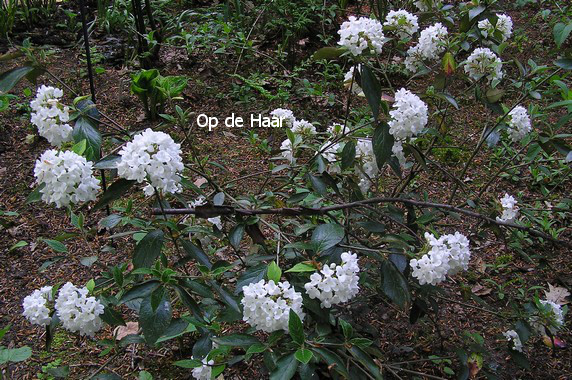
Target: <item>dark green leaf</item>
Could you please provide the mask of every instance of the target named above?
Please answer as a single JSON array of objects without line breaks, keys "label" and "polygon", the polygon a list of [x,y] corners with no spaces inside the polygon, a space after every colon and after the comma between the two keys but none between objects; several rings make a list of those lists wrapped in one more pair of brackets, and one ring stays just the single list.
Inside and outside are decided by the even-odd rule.
[{"label": "dark green leaf", "polygon": [[390,298],[394,302],[401,307],[404,308],[411,302],[410,294],[406,280],[393,263],[388,260],[384,260],[381,265],[382,281],[382,290],[386,296]]},{"label": "dark green leaf", "polygon": [[230,346],[237,347],[248,347],[254,344],[260,344],[260,341],[255,337],[251,335],[238,333],[236,334],[232,334],[227,336],[217,337],[212,337],[211,340],[220,345]]},{"label": "dark green leaf", "polygon": [[232,246],[236,249],[238,250],[240,247],[240,243],[243,237],[245,229],[245,226],[242,224],[238,224],[230,231],[229,236],[229,241]]},{"label": "dark green leaf", "polygon": [[316,244],[318,253],[324,251],[334,246],[340,242],[344,237],[344,229],[338,224],[329,223],[320,225],[314,230],[312,236],[311,241]]},{"label": "dark green leaf", "polygon": [[125,303],[139,298],[145,298],[149,296],[160,284],[160,282],[156,280],[152,280],[136,285],[125,293],[122,297],[120,301],[121,303]]},{"label": "dark green leaf", "polygon": [[16,84],[19,81],[29,73],[34,70],[34,67],[30,66],[21,67],[15,68],[5,72],[0,75],[0,93],[6,93],[10,91]]},{"label": "dark green leaf", "polygon": [[113,154],[107,156],[96,162],[93,166],[94,169],[116,169],[118,164],[121,160],[121,156]]},{"label": "dark green leaf", "polygon": [[288,325],[289,329],[289,333],[293,341],[300,346],[304,344],[305,340],[304,330],[303,329],[303,325],[300,318],[297,313],[290,309],[289,314],[289,321]]},{"label": "dark green leaf", "polygon": [[554,62],[555,65],[566,70],[572,70],[572,58],[562,58],[564,59],[559,59]]},{"label": "dark green leaf", "polygon": [[319,60],[324,59],[331,60],[337,58],[342,54],[344,53],[344,49],[339,48],[335,47],[323,47],[314,53],[312,57],[315,60]]},{"label": "dark green leaf", "polygon": [[38,186],[30,193],[26,199],[26,204],[29,204],[37,202],[41,200],[42,195],[41,190],[45,187],[45,183],[43,183]]},{"label": "dark green leaf", "polygon": [[66,246],[62,243],[56,240],[47,239],[43,239],[43,240],[50,248],[56,252],[63,253],[67,253],[68,251]]},{"label": "dark green leaf", "polygon": [[335,353],[324,348],[313,348],[314,353],[318,354],[322,358],[323,362],[327,364],[329,368],[333,369],[345,378],[349,380],[350,376],[346,368],[343,360]]},{"label": "dark green leaf", "polygon": [[361,65],[361,86],[364,92],[366,98],[372,110],[373,115],[376,120],[378,119],[379,115],[381,99],[381,86],[378,80],[369,67],[365,65]]},{"label": "dark green leaf", "polygon": [[289,380],[293,377],[296,372],[299,363],[296,359],[294,354],[290,354],[282,357],[277,361],[275,370],[271,372],[270,376],[270,380]]},{"label": "dark green leaf", "polygon": [[469,10],[469,20],[471,21],[476,17],[480,15],[486,9],[484,6],[480,5]]},{"label": "dark green leaf", "polygon": [[102,142],[102,138],[97,128],[96,124],[97,123],[86,117],[80,117],[76,119],[74,128],[72,134],[75,142],[79,142],[86,139],[87,144],[87,148],[91,148],[93,152],[91,156],[88,154],[86,158],[91,161],[99,160],[100,154],[100,150]]},{"label": "dark green leaf", "polygon": [[70,369],[69,366],[59,366],[61,367],[52,368],[48,368],[47,373],[56,378],[65,378],[69,376]]},{"label": "dark green leaf", "polygon": [[137,245],[135,248],[133,260],[133,264],[135,268],[148,268],[152,266],[160,255],[164,239],[164,234],[162,230],[157,229],[148,233]]},{"label": "dark green leaf", "polygon": [[151,304],[151,297],[149,296],[142,300],[139,315],[139,323],[142,329],[146,342],[152,345],[160,338],[170,325],[172,314],[171,306],[166,293],[164,293],[165,296],[154,311]]},{"label": "dark green leaf", "polygon": [[202,311],[200,307],[193,298],[183,287],[179,286],[174,286],[182,302],[192,313],[194,317],[202,321],[203,320]]},{"label": "dark green leaf", "polygon": [[126,324],[120,313],[115,310],[109,305],[108,305],[104,308],[104,313],[101,315],[101,319],[106,323],[111,326],[118,326],[120,325],[125,326]]},{"label": "dark green leaf", "polygon": [[377,166],[381,169],[387,160],[391,157],[392,153],[392,149],[394,142],[394,138],[389,132],[389,125],[383,121],[379,126],[375,128],[372,141],[373,151],[375,155],[376,159]]},{"label": "dark green leaf", "polygon": [[187,240],[181,240],[183,247],[187,254],[195,260],[200,264],[205,266],[209,269],[211,269],[212,265],[209,260],[208,256],[198,247],[191,242]]},{"label": "dark green leaf", "polygon": [[306,364],[312,359],[313,355],[311,351],[307,349],[305,349],[299,348],[295,353],[295,358],[300,362]]},{"label": "dark green leaf", "polygon": [[113,228],[121,221],[122,217],[121,215],[113,214],[110,215],[104,218],[99,221],[99,226],[104,228],[111,229]]},{"label": "dark green leaf", "polygon": [[110,203],[118,199],[128,191],[137,181],[128,180],[121,178],[116,181],[110,186],[107,189],[103,194],[98,202],[94,205],[93,209],[94,211],[100,209],[104,207]]},{"label": "dark green leaf", "polygon": [[237,281],[235,294],[239,294],[241,292],[243,287],[248,285],[259,281],[263,279],[266,273],[267,265],[263,264],[260,264],[245,271]]},{"label": "dark green leaf", "polygon": [[346,143],[342,151],[342,156],[341,167],[342,169],[346,169],[352,167],[354,164],[356,152],[356,145],[355,141],[351,140]]}]

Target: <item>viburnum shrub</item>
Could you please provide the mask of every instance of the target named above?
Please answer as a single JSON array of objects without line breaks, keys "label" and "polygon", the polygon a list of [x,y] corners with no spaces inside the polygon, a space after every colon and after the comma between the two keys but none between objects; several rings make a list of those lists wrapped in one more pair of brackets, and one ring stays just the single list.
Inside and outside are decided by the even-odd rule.
[{"label": "viburnum shrub", "polygon": [[[215,378],[229,366],[256,358],[273,379],[324,377],[379,380],[387,368],[383,351],[368,330],[348,318],[356,304],[370,305],[381,297],[409,314],[410,324],[426,316],[438,327],[439,300],[446,300],[475,256],[475,230],[465,221],[472,217],[499,233],[508,232],[523,253],[523,245],[569,244],[535,218],[537,211],[518,194],[488,194],[489,186],[512,165],[546,151],[560,161],[570,163],[570,149],[564,139],[545,126],[553,121],[537,101],[544,93],[552,102],[546,110],[559,109],[559,126],[570,121],[570,103],[560,99],[550,87],[571,74],[572,60],[563,58],[550,65],[525,64],[503,55],[514,26],[509,16],[495,13],[495,1],[475,1],[454,5],[432,0],[423,0],[406,9],[391,9],[381,18],[349,16],[340,26],[338,46],[318,50],[314,59],[339,59],[352,67],[340,87],[347,87],[347,115],[363,93],[372,114],[357,120],[305,120],[284,105],[272,111],[284,133],[264,175],[269,178],[258,193],[239,193],[230,183],[218,184],[205,159],[196,154],[192,138],[181,146],[166,131],[150,130],[120,134],[124,141],[110,140],[114,153],[101,157],[102,137],[98,128],[109,128],[109,119],[82,97],[69,108],[62,104],[62,90],[40,86],[31,119],[41,135],[57,146],[74,141],[72,151],[49,150],[39,158],[35,173],[39,186],[29,198],[68,208],[71,223],[84,234],[84,214],[70,208],[85,201],[91,213],[111,205],[111,213],[97,222],[100,229],[123,230],[137,241],[133,252],[118,248],[124,261],[107,269],[82,289],[70,283],[36,290],[23,300],[23,315],[33,324],[47,327],[49,338],[58,324],[79,335],[98,336],[103,322],[115,328],[136,318],[140,330],[107,349],[120,350],[129,343],[145,343],[154,350],[183,335],[193,335],[192,356],[173,362],[199,379]],[[507,350],[519,365],[527,367],[526,354],[536,336],[554,342],[566,322],[567,309],[558,298],[541,299],[537,293],[501,316]],[[478,141],[453,174],[431,159],[437,144],[459,130],[448,122],[458,109],[461,95],[482,108],[486,118]],[[482,149],[493,149],[508,162],[485,182],[473,185],[467,179]],[[422,173],[452,177],[446,203],[432,202],[422,187],[409,186]],[[465,334],[467,344],[457,350],[460,374],[482,362],[486,351],[479,334]],[[389,78],[385,62],[397,62],[409,75],[404,78]],[[118,177],[102,193],[94,170],[103,170],[108,180],[117,172]],[[146,71],[133,79],[145,100],[150,90],[142,84]],[[123,203],[133,187],[145,190]],[[67,112],[75,114],[68,126]],[[492,368],[478,368],[491,375]]]}]

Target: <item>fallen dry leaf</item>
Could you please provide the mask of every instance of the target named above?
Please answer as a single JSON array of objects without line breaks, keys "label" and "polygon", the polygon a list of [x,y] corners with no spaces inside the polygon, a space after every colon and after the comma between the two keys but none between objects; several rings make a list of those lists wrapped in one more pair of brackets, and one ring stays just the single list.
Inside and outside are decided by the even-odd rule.
[{"label": "fallen dry leaf", "polygon": [[560,305],[564,305],[570,302],[566,298],[570,296],[570,292],[565,288],[557,286],[554,286],[549,283],[548,285],[549,287],[549,292],[545,291],[546,299]]},{"label": "fallen dry leaf", "polygon": [[472,293],[478,296],[482,296],[490,294],[492,291],[492,289],[490,288],[485,287],[481,285],[477,284],[471,288]]},{"label": "fallen dry leaf", "polygon": [[119,341],[125,337],[129,335],[131,335],[138,334],[139,330],[139,327],[138,322],[127,322],[126,326],[119,326],[115,328],[114,333],[115,338]]}]

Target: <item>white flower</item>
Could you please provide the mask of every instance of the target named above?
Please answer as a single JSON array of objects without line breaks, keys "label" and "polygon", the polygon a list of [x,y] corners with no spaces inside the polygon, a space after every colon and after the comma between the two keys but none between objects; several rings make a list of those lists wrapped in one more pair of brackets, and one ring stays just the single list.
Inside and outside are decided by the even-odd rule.
[{"label": "white flower", "polygon": [[421,285],[426,284],[435,285],[445,280],[447,275],[453,275],[462,270],[467,270],[470,257],[469,241],[466,237],[458,232],[453,235],[445,235],[437,239],[431,233],[425,233],[425,237],[431,247],[430,251],[419,259],[412,259],[409,264],[412,269],[412,273],[413,277],[417,278]]},{"label": "white flower", "polygon": [[415,136],[421,132],[426,125],[428,120],[428,107],[420,98],[406,89],[402,88],[395,93],[395,101],[390,112],[391,119],[388,123],[390,127],[389,132],[397,140],[405,139]]},{"label": "white flower", "polygon": [[92,200],[95,200],[97,192],[100,191],[99,180],[94,177],[92,173],[92,162],[87,161],[85,158],[71,151],[66,151],[48,150],[42,154],[35,164],[34,173],[37,184],[44,184],[44,188],[40,191],[42,195],[42,200],[48,204],[53,203],[58,207],[67,206],[71,203],[75,204]]},{"label": "white flower", "polygon": [[473,52],[467,59],[464,68],[465,72],[474,80],[478,80],[484,77],[489,81],[502,79],[503,75],[502,68],[502,62],[498,56],[488,48],[476,48]]},{"label": "white flower", "polygon": [[326,141],[320,150],[324,159],[329,163],[327,171],[331,174],[337,174],[341,173],[341,169],[338,163],[339,159],[338,154],[341,150],[341,145],[338,143],[333,144],[329,141]]},{"label": "white flower", "polygon": [[63,90],[56,88],[43,85],[38,88],[36,98],[30,104],[33,111],[31,114],[31,123],[35,125],[38,129],[38,133],[43,137],[47,139],[49,143],[55,146],[60,147],[63,142],[71,141],[73,128],[67,123],[69,120],[69,107],[63,105],[57,100],[63,96]]},{"label": "white flower", "polygon": [[400,141],[395,141],[392,147],[392,151],[393,155],[397,158],[401,167],[405,167],[406,163],[406,160],[405,155],[403,149],[402,142]]},{"label": "white flower", "polygon": [[522,352],[523,345],[518,334],[515,330],[509,330],[505,332],[503,332],[503,334],[507,340],[508,341],[513,343],[513,347],[512,348],[517,351]]},{"label": "white flower", "polygon": [[[361,96],[363,95],[363,91],[359,84],[358,85],[357,77],[354,77],[354,72],[355,66],[352,66],[349,70],[344,76],[344,87],[347,89],[351,88],[352,93],[357,94],[355,95]],[[358,65],[358,70],[360,69],[360,65]]]},{"label": "white flower", "polygon": [[368,191],[372,184],[371,178],[375,177],[379,170],[371,141],[367,139],[358,139],[356,146],[356,171],[360,177],[358,185],[363,194]]},{"label": "white flower", "polygon": [[419,0],[415,2],[415,6],[420,10],[418,11],[425,12],[429,10],[429,7],[426,5],[425,0]]},{"label": "white flower", "polygon": [[143,190],[148,197],[154,193],[154,188],[169,193],[176,193],[181,191],[181,178],[179,174],[184,168],[181,156],[180,144],[175,143],[171,137],[167,134],[162,132],[155,132],[150,129],[146,129],[145,131],[135,136],[132,142],[127,143],[125,147],[119,152],[121,159],[117,167],[119,176],[129,180],[135,180],[139,183],[145,181],[147,184]]},{"label": "white flower", "polygon": [[523,139],[526,135],[532,131],[531,121],[526,108],[521,106],[517,106],[509,113],[510,119],[508,122],[509,127],[508,132],[513,142],[517,142]]},{"label": "white flower", "polygon": [[496,25],[493,25],[488,19],[482,20],[478,22],[478,27],[481,31],[481,34],[486,38],[493,38],[495,31],[499,31],[502,37],[500,42],[503,42],[510,38],[512,34],[513,23],[511,17],[505,14],[497,14],[496,16],[498,17]]},{"label": "white flower", "polygon": [[399,36],[402,39],[409,38],[418,31],[418,17],[410,13],[405,10],[401,9],[397,11],[391,11],[387,14],[386,19],[383,25],[392,29],[392,32]]},{"label": "white flower", "polygon": [[383,26],[378,20],[362,17],[358,19],[354,16],[350,16],[347,21],[342,24],[338,33],[340,36],[340,40],[338,44],[349,49],[350,52],[355,56],[359,56],[364,52],[373,54],[375,53],[380,54],[382,50],[382,47],[385,42],[385,38],[383,32]]},{"label": "white flower", "polygon": [[294,121],[291,131],[296,134],[298,134],[306,136],[311,136],[316,134],[317,133],[316,129],[311,123],[307,121],[302,119],[303,120],[298,120]]},{"label": "white flower", "polygon": [[504,197],[500,200],[503,210],[501,217],[496,217],[496,220],[502,222],[513,222],[517,218],[519,209],[517,205],[517,202],[515,198],[506,193],[505,193]]},{"label": "white flower", "polygon": [[277,108],[270,113],[271,115],[272,116],[281,120],[281,124],[279,124],[279,126],[288,128],[292,127],[296,119],[295,118],[292,111],[288,109]]},{"label": "white flower", "polygon": [[57,314],[64,328],[71,332],[79,332],[82,336],[86,335],[92,337],[102,328],[102,321],[100,317],[104,312],[104,306],[94,297],[88,297],[88,292],[87,288],[78,288],[68,281],[59,291],[55,304]]},{"label": "white flower", "polygon": [[196,199],[195,200],[190,202],[190,207],[194,207],[193,208],[198,206],[202,206],[206,204],[206,199],[205,197],[201,195]]},{"label": "white flower", "polygon": [[409,48],[405,62],[406,68],[411,72],[416,73],[423,61],[432,61],[438,59],[439,55],[445,51],[445,44],[448,33],[447,30],[441,23],[437,23],[421,31],[418,43],[414,47]]},{"label": "white flower", "polygon": [[289,311],[293,310],[303,321],[305,314],[302,309],[302,297],[300,293],[295,291],[288,282],[280,282],[276,284],[271,280],[267,282],[261,279],[259,282],[250,284],[242,288],[244,295],[241,302],[244,307],[243,320],[255,328],[269,333],[274,331],[281,330],[288,331]]},{"label": "white flower", "polygon": [[552,301],[546,300],[539,300],[541,307],[538,311],[538,315],[533,315],[530,319],[531,324],[538,334],[543,335],[547,335],[546,328],[554,335],[564,326],[564,314],[561,306]]},{"label": "white flower", "polygon": [[223,226],[222,225],[221,217],[220,216],[216,216],[218,217],[208,218],[207,221],[214,225],[220,230],[222,231]]},{"label": "white flower", "polygon": [[208,362],[206,356],[202,361],[202,366],[198,367],[192,369],[192,375],[195,379],[200,380],[210,380],[211,378],[212,371],[212,367],[214,364],[214,360],[209,360]]},{"label": "white flower", "polygon": [[24,310],[23,314],[28,320],[32,324],[43,326],[47,325],[51,322],[50,309],[46,305],[51,296],[51,287],[44,287],[39,290],[35,290],[29,295],[24,298],[22,306]]},{"label": "white flower", "polygon": [[291,141],[289,139],[285,139],[281,144],[280,148],[282,157],[283,157],[288,160],[291,164],[295,164],[296,160],[294,154],[294,149],[293,149]]},{"label": "white flower", "polygon": [[344,132],[345,133],[349,131],[349,128],[346,127],[344,130],[344,125],[338,123],[334,123],[327,127],[327,132],[333,137],[341,136]]},{"label": "white flower", "polygon": [[329,308],[334,305],[346,302],[355,296],[359,291],[359,277],[357,274],[359,270],[357,254],[353,254],[350,252],[345,252],[341,254],[342,265],[337,265],[333,263],[328,266],[326,264],[319,273],[315,273],[310,276],[310,281],[304,285],[306,292],[311,299],[320,299],[322,308]]}]

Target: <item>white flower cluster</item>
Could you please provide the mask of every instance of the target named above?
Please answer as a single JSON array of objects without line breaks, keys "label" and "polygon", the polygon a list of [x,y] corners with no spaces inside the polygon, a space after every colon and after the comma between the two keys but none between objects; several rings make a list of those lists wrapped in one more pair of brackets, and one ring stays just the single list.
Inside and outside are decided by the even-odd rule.
[{"label": "white flower cluster", "polygon": [[78,288],[68,281],[59,291],[55,304],[57,314],[64,328],[72,332],[79,332],[82,336],[86,335],[92,337],[102,328],[102,322],[100,315],[104,313],[104,306],[94,297],[88,297],[88,292],[87,288]]},{"label": "white flower cluster", "polygon": [[44,152],[36,162],[34,170],[37,184],[45,184],[41,192],[43,201],[49,204],[53,203],[58,207],[67,206],[71,203],[76,204],[76,203],[89,201],[95,199],[97,193],[100,189],[99,180],[94,177],[92,171],[93,164],[81,156],[71,151],[58,151],[53,149]]},{"label": "white flower cluster", "polygon": [[423,61],[432,61],[438,59],[439,55],[445,51],[445,44],[448,31],[441,23],[437,23],[421,31],[418,43],[407,50],[407,57],[405,61],[405,65],[408,70],[413,73],[417,72],[420,66]]},{"label": "white flower cluster", "polygon": [[523,348],[523,345],[520,338],[518,334],[515,330],[509,330],[505,332],[503,332],[503,334],[507,340],[507,341],[512,342],[513,345],[512,348],[517,351],[522,352]]},{"label": "white flower cluster", "polygon": [[277,118],[281,120],[281,127],[285,127],[290,128],[293,126],[295,120],[296,120],[294,116],[292,111],[288,109],[278,108],[277,108],[270,113],[270,115]]},{"label": "white flower cluster", "polygon": [[[363,91],[354,75],[355,66],[352,66],[349,70],[344,76],[344,81],[343,83],[345,88],[348,89],[351,87],[352,94],[353,93],[357,95],[360,96],[364,95]],[[358,65],[358,70],[360,69],[360,65]]]},{"label": "white flower cluster", "polygon": [[55,146],[60,147],[62,143],[71,140],[73,128],[67,123],[69,120],[69,107],[63,105],[57,100],[63,96],[63,90],[49,86],[42,85],[38,88],[36,98],[30,104],[33,111],[31,114],[31,123],[38,128],[38,133],[43,137],[47,139],[49,143]]},{"label": "white flower cluster", "polygon": [[359,270],[357,254],[353,254],[350,252],[345,252],[341,254],[342,265],[331,264],[323,266],[319,273],[313,273],[310,277],[310,281],[304,285],[306,292],[311,299],[320,299],[322,308],[329,308],[334,305],[346,302],[355,296],[359,291],[359,286],[358,284],[359,278],[357,274]]},{"label": "white flower cluster", "polygon": [[290,164],[295,164],[296,160],[294,153],[294,150],[291,142],[288,138],[282,142],[280,148],[282,157],[289,161]]},{"label": "white flower cluster", "polygon": [[259,282],[250,284],[242,288],[244,295],[241,302],[244,307],[243,320],[255,328],[269,333],[274,331],[281,330],[288,331],[289,311],[293,310],[303,321],[305,314],[302,309],[302,298],[301,293],[297,292],[287,281],[276,284],[271,280],[267,282],[261,279]]},{"label": "white flower cluster", "polygon": [[445,280],[447,275],[453,275],[462,270],[467,270],[470,257],[469,241],[465,236],[458,232],[454,234],[445,235],[437,239],[431,233],[425,233],[425,237],[431,247],[430,251],[420,259],[411,259],[410,264],[413,271],[412,276],[418,279],[420,285],[427,284],[435,285]]},{"label": "white flower cluster", "polygon": [[505,193],[504,197],[500,200],[503,210],[501,217],[496,217],[496,220],[502,222],[513,222],[517,218],[519,210],[517,203],[518,203],[514,197],[509,195],[510,194]]},{"label": "white flower cluster", "polygon": [[523,139],[526,135],[532,131],[531,121],[526,108],[521,106],[517,106],[509,113],[510,119],[508,122],[509,127],[508,132],[513,142],[517,142]]},{"label": "white flower cluster", "polygon": [[24,298],[23,305],[24,310],[23,314],[28,320],[32,324],[43,326],[47,325],[51,322],[50,309],[46,306],[48,301],[51,301],[52,297],[52,286],[47,286],[34,290],[34,292]]},{"label": "white flower cluster", "polygon": [[327,171],[331,174],[337,174],[341,173],[341,168],[338,164],[339,158],[338,154],[341,153],[342,148],[342,144],[336,143],[332,144],[330,141],[326,141],[319,151],[323,150],[322,155],[325,160],[329,163]]},{"label": "white flower cluster", "polygon": [[401,9],[396,11],[392,10],[387,14],[386,19],[383,25],[386,27],[391,29],[393,33],[394,33],[402,39],[411,38],[419,29],[417,16],[416,16],[404,10]]},{"label": "white flower cluster", "polygon": [[[77,288],[72,283],[68,282],[59,290],[54,307],[63,327],[71,332],[78,332],[82,335],[93,337],[102,327],[102,322],[100,315],[104,313],[104,306],[94,297],[88,297],[88,292],[87,288]],[[51,323],[50,310],[46,303],[52,300],[52,286],[47,286],[35,291],[31,294],[24,298],[23,305],[24,310],[23,314],[31,323],[44,326]]]},{"label": "white flower cluster", "polygon": [[467,59],[464,68],[465,72],[475,81],[480,79],[486,77],[488,81],[499,80],[503,78],[502,63],[498,56],[488,48],[476,48],[473,52]]},{"label": "white flower cluster", "polygon": [[360,177],[359,186],[361,191],[364,193],[368,191],[372,184],[371,179],[376,176],[379,170],[373,148],[371,140],[367,139],[359,139],[356,144],[356,166],[355,170],[357,171]]},{"label": "white flower cluster", "polygon": [[428,107],[419,97],[406,89],[402,88],[395,93],[395,101],[393,108],[390,112],[391,120],[387,123],[390,127],[389,132],[394,138],[394,144],[392,148],[393,155],[399,160],[401,166],[405,166],[406,162],[402,145],[406,140],[414,137],[420,133],[426,125],[428,121]]},{"label": "white flower cluster", "polygon": [[198,367],[192,369],[192,375],[195,379],[200,380],[210,380],[211,378],[212,371],[212,367],[214,364],[214,360],[207,360],[206,356],[202,361],[202,366]]},{"label": "white flower cluster", "polygon": [[539,300],[540,303],[544,308],[539,315],[532,316],[530,320],[532,327],[541,335],[546,335],[546,327],[553,335],[564,326],[564,314],[561,305],[549,300]]},{"label": "white flower cluster", "polygon": [[167,134],[162,132],[155,132],[150,129],[146,129],[145,131],[135,136],[132,142],[127,143],[125,147],[119,152],[121,159],[117,167],[119,176],[129,180],[135,180],[140,183],[146,180],[147,184],[143,190],[148,197],[154,193],[154,188],[169,193],[176,193],[181,191],[180,178],[179,174],[184,168],[181,156],[180,144],[175,143],[173,139]]},{"label": "white flower cluster", "polygon": [[385,42],[385,37],[383,33],[383,26],[378,20],[362,17],[358,19],[354,16],[350,16],[342,25],[338,33],[340,36],[340,40],[338,44],[347,48],[355,56],[359,56],[364,52],[373,54],[375,53],[380,54],[382,50],[382,47]]},{"label": "white flower cluster", "polygon": [[497,22],[494,26],[488,19],[482,20],[478,22],[478,27],[481,31],[481,34],[486,38],[493,38],[496,31],[499,31],[502,37],[500,42],[504,42],[510,38],[512,34],[513,23],[511,17],[505,14],[497,14]]},{"label": "white flower cluster", "polygon": [[316,128],[309,122],[303,119],[301,120],[295,120],[291,129],[292,132],[296,134],[307,136],[311,136],[316,134],[317,132]]}]

